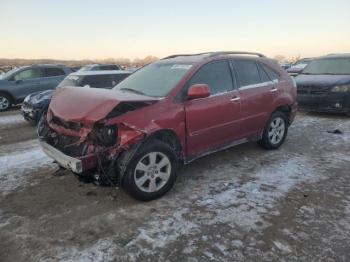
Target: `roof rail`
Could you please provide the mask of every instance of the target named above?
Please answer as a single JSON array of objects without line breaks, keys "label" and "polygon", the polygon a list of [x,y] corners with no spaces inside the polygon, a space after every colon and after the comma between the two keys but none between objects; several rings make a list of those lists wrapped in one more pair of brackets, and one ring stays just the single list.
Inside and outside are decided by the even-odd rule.
[{"label": "roof rail", "polygon": [[236,55],[255,55],[261,57],[266,57],[266,56],[260,53],[251,52],[237,51],[219,51],[215,52],[208,52],[193,54],[178,54],[165,57],[160,60],[173,58],[181,56],[192,56],[208,54],[210,58],[211,57],[222,55],[231,55],[229,54]]},{"label": "roof rail", "polygon": [[266,56],[260,53],[252,52],[236,51],[220,51],[218,52],[212,52],[210,56],[210,57],[222,55],[231,55],[229,54],[236,55],[255,55],[261,57],[266,57]]},{"label": "roof rail", "polygon": [[207,54],[211,54],[213,52],[203,52],[205,53],[190,54],[177,54],[168,56],[161,59],[161,60],[165,59],[176,58],[174,57],[185,56],[194,56]]}]

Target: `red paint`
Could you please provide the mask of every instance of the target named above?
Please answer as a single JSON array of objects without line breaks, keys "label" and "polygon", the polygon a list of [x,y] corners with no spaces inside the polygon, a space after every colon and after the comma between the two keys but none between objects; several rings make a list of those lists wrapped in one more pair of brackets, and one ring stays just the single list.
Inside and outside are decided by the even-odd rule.
[{"label": "red paint", "polygon": [[[296,89],[287,73],[282,70],[276,64],[265,58],[259,58],[259,61],[268,65],[278,71],[281,77],[278,83],[271,83],[265,87],[246,89],[236,89],[225,93],[207,97],[208,87],[204,85],[198,85],[189,92],[193,99],[182,101],[179,97],[187,82],[201,66],[214,60],[228,60],[235,56],[221,56],[217,57],[201,58],[196,57],[176,58],[176,63],[191,62],[194,66],[172,90],[168,96],[159,100],[154,98],[126,92],[120,92],[113,90],[78,88],[65,88],[56,93],[50,105],[48,118],[49,124],[57,133],[62,134],[81,137],[81,140],[89,140],[88,135],[97,121],[106,125],[118,125],[118,145],[106,150],[111,154],[116,154],[134,144],[158,131],[167,130],[174,132],[181,143],[185,160],[194,156],[208,152],[219,147],[256,134],[261,134],[271,114],[280,106],[291,108],[290,120],[293,121],[296,111]],[[152,104],[110,119],[104,119],[121,101],[157,101]],[[67,121],[80,122],[84,127],[79,131],[68,130],[50,123],[51,113]],[[270,91],[277,87],[277,92]],[[158,63],[167,62],[167,60],[162,60]]]}]

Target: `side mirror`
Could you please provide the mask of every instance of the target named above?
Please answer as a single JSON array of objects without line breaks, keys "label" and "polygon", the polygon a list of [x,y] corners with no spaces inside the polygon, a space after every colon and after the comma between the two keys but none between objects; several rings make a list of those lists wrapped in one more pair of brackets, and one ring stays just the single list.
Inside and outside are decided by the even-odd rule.
[{"label": "side mirror", "polygon": [[204,84],[194,84],[196,85],[192,85],[188,90],[187,96],[189,100],[200,98],[205,98],[210,96],[210,89],[208,85]]},{"label": "side mirror", "polygon": [[15,80],[15,84],[18,84],[22,82],[24,80]]}]

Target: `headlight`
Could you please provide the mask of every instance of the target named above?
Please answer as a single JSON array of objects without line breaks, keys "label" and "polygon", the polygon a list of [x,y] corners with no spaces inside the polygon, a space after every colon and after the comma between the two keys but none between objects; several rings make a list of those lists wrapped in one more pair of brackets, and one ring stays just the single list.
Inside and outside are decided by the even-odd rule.
[{"label": "headlight", "polygon": [[350,92],[350,85],[342,85],[338,86],[334,86],[331,90],[333,92],[342,92],[340,93]]},{"label": "headlight", "polygon": [[25,97],[24,101],[25,103],[29,101],[31,97],[31,95],[29,95]]}]

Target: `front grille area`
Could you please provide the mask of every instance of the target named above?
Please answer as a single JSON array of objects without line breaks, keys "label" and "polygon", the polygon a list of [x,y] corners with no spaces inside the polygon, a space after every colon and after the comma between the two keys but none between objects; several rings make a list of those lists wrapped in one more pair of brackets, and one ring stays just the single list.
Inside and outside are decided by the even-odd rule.
[{"label": "front grille area", "polygon": [[69,121],[66,121],[58,117],[54,116],[52,118],[52,122],[57,125],[60,126],[64,127],[64,128],[76,131],[79,131],[81,128],[82,127],[80,123],[73,122]]},{"label": "front grille area", "polygon": [[326,94],[330,92],[331,88],[332,87],[324,87],[306,86],[298,86],[297,90],[298,94],[302,94],[319,95]]}]

